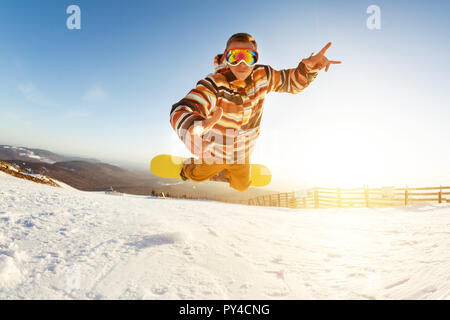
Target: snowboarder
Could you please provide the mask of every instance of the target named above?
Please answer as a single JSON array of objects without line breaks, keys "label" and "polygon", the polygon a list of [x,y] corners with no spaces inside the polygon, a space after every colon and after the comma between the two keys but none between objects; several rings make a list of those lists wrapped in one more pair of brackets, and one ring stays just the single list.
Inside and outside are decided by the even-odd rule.
[{"label": "snowboarder", "polygon": [[171,107],[170,118],[171,126],[187,147],[199,159],[191,158],[182,165],[180,175],[183,180],[189,179],[198,182],[211,179],[228,181],[231,187],[240,191],[246,191],[251,184],[250,157],[259,133],[259,128],[263,110],[263,105],[266,94],[270,92],[285,92],[295,94],[306,88],[316,77],[318,72],[324,68],[327,72],[331,64],[338,64],[342,62],[329,60],[324,55],[331,43],[326,44],[320,52],[302,60],[296,68],[277,70],[268,65],[256,64],[258,60],[257,44],[253,37],[246,33],[238,33],[231,36],[227,42],[225,50],[214,58],[215,72],[198,81],[196,86],[182,99]]}]

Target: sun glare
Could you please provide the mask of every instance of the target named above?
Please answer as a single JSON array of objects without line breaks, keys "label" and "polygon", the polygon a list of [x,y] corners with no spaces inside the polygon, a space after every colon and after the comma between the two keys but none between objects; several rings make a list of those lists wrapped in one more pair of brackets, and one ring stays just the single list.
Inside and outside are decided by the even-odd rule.
[{"label": "sun glare", "polygon": [[327,186],[340,187],[359,187],[377,179],[377,158],[365,147],[365,143],[361,137],[347,137],[342,134],[337,134],[316,145],[305,161],[309,172],[317,182],[316,184]]},{"label": "sun glare", "polygon": [[[321,137],[316,136],[313,141],[299,149],[291,149],[288,153],[293,155],[292,162],[277,158],[272,159],[271,164],[274,172],[279,171],[281,175],[294,182],[297,182],[311,186],[353,188],[352,187],[358,188],[369,184],[373,185],[383,183],[383,177],[389,174],[383,171],[384,166],[382,154],[376,151],[375,142],[369,142],[366,136],[360,135],[356,135],[351,132],[326,132],[322,131]],[[284,149],[283,145],[278,148]]]}]

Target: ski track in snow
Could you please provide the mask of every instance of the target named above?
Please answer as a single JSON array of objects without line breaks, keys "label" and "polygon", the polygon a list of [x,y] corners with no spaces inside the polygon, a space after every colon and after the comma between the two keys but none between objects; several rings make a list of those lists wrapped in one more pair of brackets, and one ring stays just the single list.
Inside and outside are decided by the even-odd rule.
[{"label": "ski track in snow", "polygon": [[450,204],[442,204],[374,209],[369,208],[349,209],[295,210],[281,208],[253,207],[208,201],[179,200],[127,195],[119,197],[98,192],[82,192],[69,187],[56,188],[19,179],[0,172],[0,299],[450,299]]}]

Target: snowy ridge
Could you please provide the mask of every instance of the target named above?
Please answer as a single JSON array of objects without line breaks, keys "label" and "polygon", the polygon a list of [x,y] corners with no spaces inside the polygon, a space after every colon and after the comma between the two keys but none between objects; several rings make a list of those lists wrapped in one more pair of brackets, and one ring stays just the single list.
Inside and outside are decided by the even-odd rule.
[{"label": "snowy ridge", "polygon": [[17,167],[8,163],[9,162],[0,161],[0,171],[15,176],[15,177],[49,185],[56,187],[60,186],[52,179],[44,175],[32,173],[32,170],[28,168],[24,168],[24,170],[22,170],[18,165]]},{"label": "snowy ridge", "polygon": [[52,164],[56,162],[44,157],[42,157],[34,153],[35,152],[26,148],[13,146],[6,146],[6,145],[2,147],[5,149],[13,149],[18,150],[18,155],[22,157],[27,157],[33,160],[37,160],[43,162]]},{"label": "snowy ridge", "polygon": [[16,178],[0,172],[0,299],[450,299],[450,206],[446,204],[375,209],[362,208],[356,209],[293,210],[282,208],[253,207],[207,201],[179,200],[127,195],[122,197],[47,186]]}]

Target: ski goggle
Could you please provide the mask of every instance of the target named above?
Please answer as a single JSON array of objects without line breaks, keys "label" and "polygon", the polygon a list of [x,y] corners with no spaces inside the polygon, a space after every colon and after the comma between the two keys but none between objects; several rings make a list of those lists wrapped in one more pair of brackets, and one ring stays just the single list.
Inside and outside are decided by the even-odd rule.
[{"label": "ski goggle", "polygon": [[236,66],[243,61],[243,62],[249,66],[253,66],[257,62],[258,58],[258,54],[256,50],[240,48],[233,48],[235,49],[230,49],[225,52],[225,58],[228,64],[234,66]]}]

